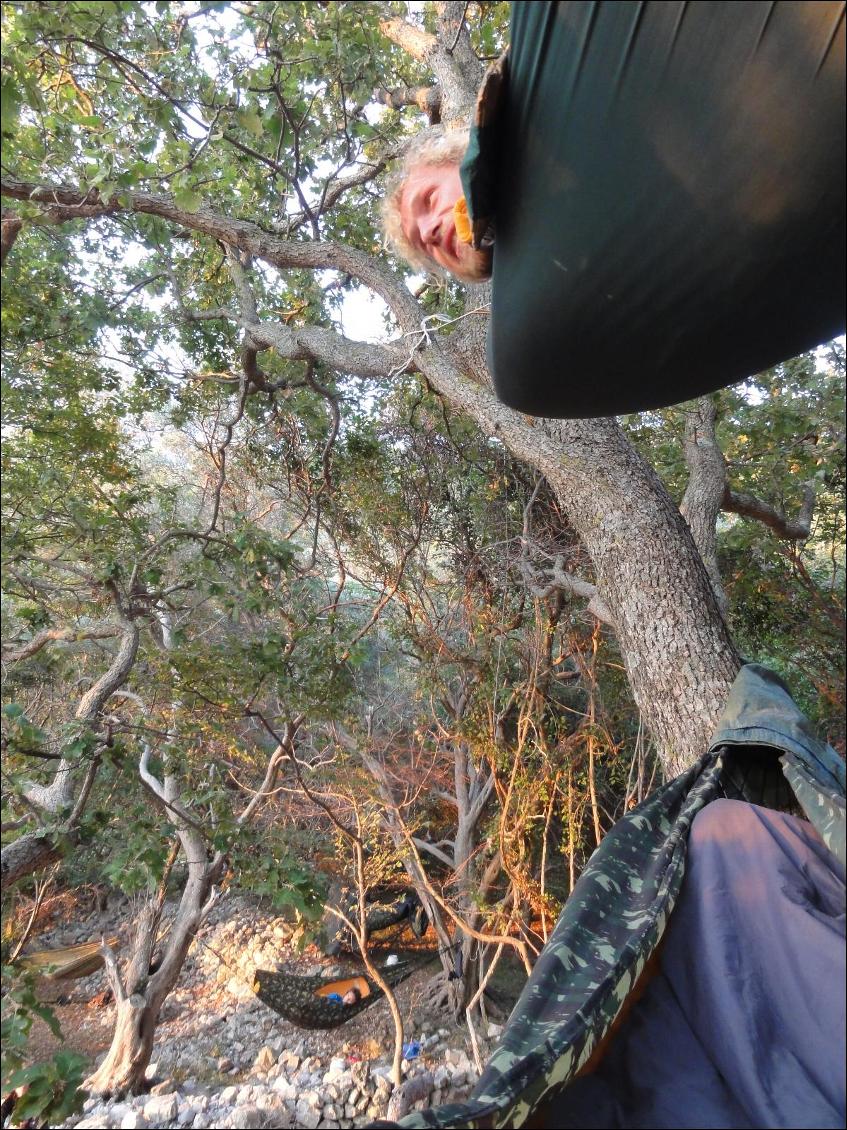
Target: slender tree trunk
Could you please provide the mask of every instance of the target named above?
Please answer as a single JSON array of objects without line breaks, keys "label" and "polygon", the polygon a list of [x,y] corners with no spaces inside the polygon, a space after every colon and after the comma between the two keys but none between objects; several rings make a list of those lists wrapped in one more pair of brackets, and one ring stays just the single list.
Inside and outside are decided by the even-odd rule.
[{"label": "slender tree trunk", "polygon": [[202,836],[191,832],[192,849],[203,854],[187,855],[189,872],[178,910],[168,934],[161,963],[155,974],[149,972],[162,907],[155,902],[148,904],[141,916],[136,930],[132,956],[124,979],[120,975],[113,955],[106,957],[107,974],[115,996],[116,1018],[111,1045],[103,1063],[85,1082],[85,1089],[94,1094],[118,1096],[143,1089],[146,1069],[151,1059],[160,1010],[165,1000],[177,982],[190,946],[203,915],[203,909],[216,876],[211,865],[206,862]]},{"label": "slender tree trunk", "polygon": [[[30,806],[51,817],[66,812],[67,816],[63,828],[66,837],[71,837],[82,814],[97,770],[98,758],[87,762],[85,781],[79,796],[76,796],[76,781],[82,771],[78,761],[62,756],[49,786],[30,784],[24,791]],[[84,726],[94,727],[106,702],[126,681],[135,662],[139,640],[139,629],[133,622],[123,619],[120,645],[108,668],[82,697],[75,712],[75,721]],[[55,841],[35,832],[29,832],[3,847],[0,856],[0,890],[4,891],[16,881],[48,865],[61,857],[63,853]]]},{"label": "slender tree trunk", "polygon": [[713,397],[700,397],[686,413],[684,451],[690,477],[679,509],[690,529],[713,587],[718,605],[723,614],[727,609],[727,602],[721,581],[717,552],[717,522],[726,488],[726,464],[716,434],[717,406]]},{"label": "slender tree trunk", "polygon": [[547,911],[546,902],[546,883],[549,837],[558,789],[559,773],[557,773],[554,779],[545,813],[545,817],[542,838],[542,845],[539,884],[541,900],[542,932],[545,944],[548,939]]},{"label": "slender tree trunk", "polygon": [[161,962],[155,973],[149,973],[160,918],[164,892],[159,900],[149,904],[139,920],[132,953],[125,979],[121,978],[115,959],[104,954],[107,972],[116,1001],[116,1019],[111,1046],[105,1060],[85,1083],[85,1088],[95,1094],[121,1095],[143,1089],[146,1068],[150,1061],[161,1007],[178,980],[194,936],[201,923],[210,893],[222,870],[222,859],[208,861],[203,838],[199,832],[187,826],[177,832],[187,864],[188,873],[177,913],[165,940]]},{"label": "slender tree trunk", "polygon": [[567,772],[567,812],[568,834],[568,844],[567,848],[569,869],[569,894],[573,891],[576,879],[575,854],[575,830],[574,825],[575,817],[573,795],[573,772],[571,759],[569,756]]},{"label": "slender tree trunk", "polygon": [[145,1080],[145,1073],[152,1056],[161,1002],[154,1004],[144,993],[137,993],[116,1002],[116,1015],[112,1041],[106,1057],[98,1069],[86,1082],[85,1086],[90,1093],[108,1096],[121,1096],[140,1091]]},{"label": "slender tree trunk", "polygon": [[596,628],[592,637],[592,650],[590,663],[587,669],[588,677],[587,681],[588,699],[588,771],[589,793],[596,846],[599,846],[603,836],[598,803],[595,772],[596,766],[596,736],[595,732],[596,718],[596,658],[598,643],[598,636]]}]

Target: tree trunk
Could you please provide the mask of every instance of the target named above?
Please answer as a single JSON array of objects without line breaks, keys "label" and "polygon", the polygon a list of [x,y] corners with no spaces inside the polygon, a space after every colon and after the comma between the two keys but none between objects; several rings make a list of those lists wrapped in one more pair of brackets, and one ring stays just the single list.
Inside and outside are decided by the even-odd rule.
[{"label": "tree trunk", "polygon": [[613,623],[635,701],[654,739],[667,777],[676,776],[705,751],[741,663],[690,529],[654,469],[636,452],[615,419],[573,420],[534,420],[501,406],[488,391],[458,372],[445,354],[434,350],[421,354],[420,365],[434,388],[475,419],[485,432],[503,441],[513,454],[544,474],[593,563],[597,588]]},{"label": "tree trunk", "polygon": [[700,397],[686,413],[684,450],[690,478],[679,509],[686,520],[710,578],[721,613],[727,612],[727,601],[722,585],[718,563],[716,526],[726,487],[726,464],[716,436],[716,406],[713,397]]},{"label": "tree trunk", "polygon": [[[49,786],[30,785],[23,790],[30,805],[46,815],[54,815],[70,810],[62,829],[65,835],[71,834],[82,815],[97,765],[90,760],[87,764],[86,778],[80,796],[75,798],[76,779],[80,772],[79,762],[62,756]],[[75,713],[75,721],[93,727],[109,698],[125,683],[134,664],[139,644],[139,628],[132,622],[124,619],[120,645],[108,668],[83,696]],[[61,858],[62,851],[47,838],[37,833],[29,833],[2,847],[0,854],[0,888],[3,892],[13,883]]]},{"label": "tree trunk", "polygon": [[154,1002],[149,1000],[149,988],[146,993],[136,993],[115,1003],[117,1010],[112,1042],[105,1060],[85,1084],[86,1089],[93,1094],[108,1096],[120,1096],[139,1091],[144,1083],[146,1069],[151,1060],[161,1002]]},{"label": "tree trunk", "polygon": [[0,889],[4,894],[5,890],[21,878],[43,869],[53,862],[61,858],[62,853],[49,838],[33,833],[22,836],[3,847],[0,859]]},{"label": "tree trunk", "polygon": [[197,905],[186,907],[185,896],[168,940],[164,959],[156,974],[147,974],[155,940],[158,916],[149,921],[143,917],[139,925],[127,980],[133,991],[127,992],[113,970],[110,977],[116,1004],[115,1026],[109,1051],[101,1066],[85,1081],[84,1088],[93,1094],[120,1096],[143,1089],[146,1069],[151,1059],[160,1010],[168,995],[176,984],[193,937],[201,918],[202,899],[190,897]]},{"label": "tree trunk", "polygon": [[93,1094],[117,1096],[143,1089],[146,1068],[150,1062],[159,1014],[163,1003],[177,982],[196,931],[201,923],[213,883],[218,880],[222,865],[217,858],[208,862],[202,835],[187,824],[176,832],[189,870],[178,909],[167,934],[160,963],[155,973],[149,972],[165,894],[164,883],[160,889],[158,897],[147,904],[138,920],[131,958],[122,979],[114,956],[108,947],[103,948],[107,974],[115,996],[116,1020],[111,1046],[104,1062],[85,1082],[84,1088]]}]

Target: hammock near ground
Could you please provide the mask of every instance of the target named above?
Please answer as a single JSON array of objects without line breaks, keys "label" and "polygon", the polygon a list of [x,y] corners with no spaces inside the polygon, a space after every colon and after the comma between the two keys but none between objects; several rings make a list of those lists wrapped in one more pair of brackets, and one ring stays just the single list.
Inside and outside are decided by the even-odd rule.
[{"label": "hammock near ground", "polygon": [[[370,977],[359,975],[343,978],[320,975],[300,976],[260,969],[256,973],[252,987],[259,1000],[298,1027],[317,1030],[335,1028],[347,1022],[384,997],[383,991]],[[439,955],[427,953],[423,958],[402,962],[380,969],[380,974],[392,989]],[[329,998],[332,993],[342,996],[354,987],[361,995],[356,1003],[347,1005]]]}]

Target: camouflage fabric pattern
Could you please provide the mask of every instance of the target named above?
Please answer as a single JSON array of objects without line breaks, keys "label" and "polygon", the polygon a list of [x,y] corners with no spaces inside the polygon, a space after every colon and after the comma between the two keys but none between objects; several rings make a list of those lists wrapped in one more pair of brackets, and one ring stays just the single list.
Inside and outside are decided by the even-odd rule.
[{"label": "camouflage fabric pattern", "polygon": [[847,822],[845,818],[845,800],[843,796],[821,791],[816,781],[809,772],[807,766],[793,754],[787,752],[780,760],[786,778],[790,784],[806,816],[835,857],[843,864],[847,866],[847,845],[845,833]]},{"label": "camouflage fabric pattern", "polygon": [[[747,761],[770,751],[774,775],[778,763],[805,815],[836,857],[845,863],[845,786],[847,779],[844,763],[834,750],[815,736],[808,721],[792,700],[787,689],[778,676],[761,665],[750,663],[743,667],[731,689],[723,715],[713,739],[712,748],[723,747],[737,749],[741,758]],[[778,807],[768,795],[744,797],[755,803]]]},{"label": "camouflage fabric pattern", "polygon": [[511,1016],[502,1039],[469,1101],[411,1114],[398,1125],[405,1127],[495,1128],[523,1126],[536,1108],[572,1081],[605,1036],[664,933],[683,880],[688,833],[696,813],[719,795],[743,795],[750,803],[772,804],[786,796],[782,772],[809,819],[834,851],[844,839],[844,767],[834,750],[818,741],[780,680],[765,668],[748,663],[738,675],[710,750],[694,767],[660,789],[612,828],[587,864]]},{"label": "camouflage fabric pattern", "polygon": [[[318,975],[300,976],[258,969],[252,989],[262,1002],[298,1027],[316,1030],[328,1030],[342,1025],[382,998],[383,992],[370,978],[366,978],[371,991],[355,1004],[343,1005],[318,995],[318,991],[342,978]],[[404,962],[380,971],[383,977],[392,988],[399,984],[429,960],[428,954],[424,961]]]}]

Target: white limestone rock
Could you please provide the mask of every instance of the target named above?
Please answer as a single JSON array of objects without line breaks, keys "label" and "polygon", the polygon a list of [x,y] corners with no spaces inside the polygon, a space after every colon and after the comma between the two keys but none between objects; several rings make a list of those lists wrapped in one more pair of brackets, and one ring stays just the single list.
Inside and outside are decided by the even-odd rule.
[{"label": "white limestone rock", "polygon": [[295,1123],[297,1127],[301,1127],[305,1130],[316,1130],[321,1120],[321,1112],[320,1108],[316,1109],[305,1102],[301,1101],[296,1104],[295,1111]]},{"label": "white limestone rock", "polygon": [[149,1125],[141,1112],[134,1110],[129,1110],[123,1117],[120,1123],[120,1130],[141,1130]]},{"label": "white limestone rock", "polygon": [[256,1057],[253,1064],[253,1070],[257,1072],[267,1072],[271,1067],[275,1065],[277,1057],[275,1052],[268,1046],[266,1045],[261,1048]]},{"label": "white limestone rock", "polygon": [[143,1115],[147,1122],[155,1125],[172,1121],[176,1119],[179,1109],[178,1096],[172,1092],[167,1094],[156,1095],[148,1099],[144,1106]]}]

